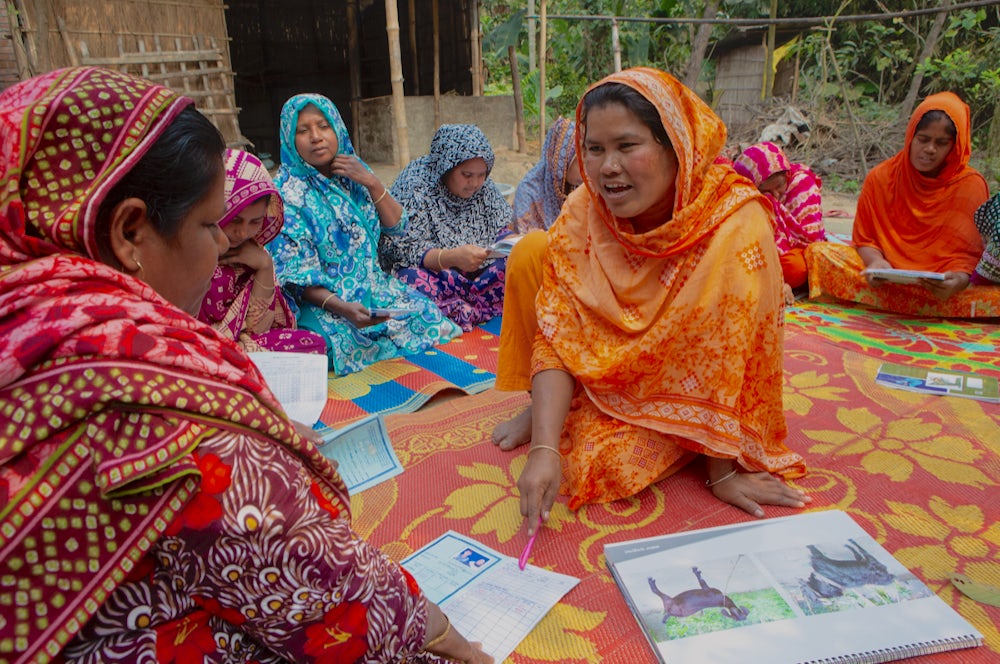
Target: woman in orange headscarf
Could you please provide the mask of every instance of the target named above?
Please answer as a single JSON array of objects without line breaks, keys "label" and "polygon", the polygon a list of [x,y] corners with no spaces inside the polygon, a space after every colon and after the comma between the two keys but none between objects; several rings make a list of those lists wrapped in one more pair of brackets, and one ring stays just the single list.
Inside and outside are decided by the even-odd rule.
[{"label": "woman in orange headscarf", "polygon": [[[944,92],[929,96],[915,110],[908,123],[904,148],[899,153],[875,167],[866,178],[860,195],[853,230],[853,247],[828,243],[815,243],[807,249],[811,298],[824,294],[904,314],[953,317],[1000,316],[1000,287],[969,286],[970,278],[983,252],[983,242],[972,215],[988,199],[988,188],[983,175],[968,165],[971,153],[970,115],[968,106],[952,93]],[[943,280],[922,279],[912,284],[892,283],[865,271],[885,268],[943,273]]]},{"label": "woman in orange headscarf", "polygon": [[633,495],[700,455],[706,457],[707,485],[719,499],[762,517],[764,504],[802,507],[809,498],[772,475],[800,476],[805,470],[801,457],[785,448],[786,427],[782,407],[782,277],[766,200],[729,166],[714,163],[727,136],[722,121],[693,93],[670,76],[654,69],[637,68],[611,75],[590,88],[577,109],[578,154],[582,155],[585,184],[570,195],[549,235],[537,305],[538,330],[533,351],[531,450],[518,482],[522,510],[530,533],[547,517],[558,490],[568,495],[571,510],[589,502],[605,502]]}]

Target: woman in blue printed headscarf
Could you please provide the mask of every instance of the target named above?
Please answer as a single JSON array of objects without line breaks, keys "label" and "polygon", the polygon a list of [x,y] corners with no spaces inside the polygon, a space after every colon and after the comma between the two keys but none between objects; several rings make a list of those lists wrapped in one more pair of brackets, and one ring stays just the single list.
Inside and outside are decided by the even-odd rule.
[{"label": "woman in blue printed headscarf", "polygon": [[364,162],[357,158],[346,127],[335,105],[323,95],[305,94],[291,97],[282,108],[280,130],[282,163],[275,181],[285,202],[285,225],[270,246],[279,280],[297,305],[299,326],[318,332],[326,338],[331,371],[341,376],[383,359],[417,353],[456,336],[462,331],[445,317],[431,300],[382,271],[377,262],[379,236],[403,233],[408,219],[404,210]]},{"label": "woman in blue printed headscarf", "polygon": [[542,150],[542,158],[524,177],[518,185],[513,202],[514,223],[512,228],[519,233],[526,233],[532,230],[547,230],[555,221],[567,196],[583,181],[576,153],[575,136],[575,121],[559,116],[547,133]]},{"label": "woman in blue printed headscarf", "polygon": [[390,192],[406,209],[409,219],[405,233],[382,237],[380,256],[384,267],[434,300],[446,315],[466,331],[502,313],[505,257],[491,258],[490,245],[510,232],[513,211],[489,176],[494,164],[494,153],[485,135],[475,125],[443,125],[435,133],[428,154],[411,162],[400,174]]}]

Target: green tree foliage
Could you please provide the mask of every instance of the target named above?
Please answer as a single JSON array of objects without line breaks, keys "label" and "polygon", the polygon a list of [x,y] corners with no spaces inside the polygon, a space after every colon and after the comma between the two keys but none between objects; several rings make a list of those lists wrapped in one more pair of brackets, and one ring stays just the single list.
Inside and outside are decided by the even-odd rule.
[{"label": "green tree foliage", "polygon": [[[798,32],[799,102],[832,109],[844,103],[845,94],[859,109],[864,120],[888,119],[904,98],[915,73],[924,74],[920,96],[951,88],[966,100],[972,109],[976,145],[1000,156],[1000,120],[994,120],[1000,91],[1000,3],[990,7],[952,12],[932,58],[925,62],[916,62],[935,18],[934,14],[860,21],[831,21],[826,25],[780,27],[784,40]],[[559,92],[547,94],[547,116],[570,115],[586,86],[614,69],[609,21],[549,19],[546,86]],[[691,56],[691,46],[697,26],[689,23],[619,22],[623,66],[651,65],[681,76]],[[483,0],[483,30],[489,37],[494,29],[505,34],[505,44],[485,54],[489,74],[488,89],[510,92],[506,45],[515,42],[527,89],[532,83],[527,74],[526,0]],[[632,17],[689,18],[702,16],[706,0],[547,0],[548,15],[614,15]],[[879,0],[781,0],[777,9],[781,18],[874,14],[940,7],[940,0],[908,0],[890,3]],[[722,0],[718,18],[761,18],[769,16],[771,0]],[[742,33],[732,26],[716,25],[712,33],[712,45]],[[537,78],[535,84],[529,115],[537,116]],[[710,87],[712,72],[709,58],[701,78]]]}]

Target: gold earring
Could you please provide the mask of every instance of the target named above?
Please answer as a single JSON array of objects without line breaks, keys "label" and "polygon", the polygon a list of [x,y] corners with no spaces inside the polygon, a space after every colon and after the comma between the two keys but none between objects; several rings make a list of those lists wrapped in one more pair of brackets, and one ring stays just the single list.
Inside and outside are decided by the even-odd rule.
[{"label": "gold earring", "polygon": [[134,258],[134,261],[138,267],[138,271],[143,271],[143,266],[139,260]]}]

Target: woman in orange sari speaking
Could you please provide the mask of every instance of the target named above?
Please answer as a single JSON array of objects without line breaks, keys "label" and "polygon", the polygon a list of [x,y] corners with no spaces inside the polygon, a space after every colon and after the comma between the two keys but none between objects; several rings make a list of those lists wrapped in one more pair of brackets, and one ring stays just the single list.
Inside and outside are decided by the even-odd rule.
[{"label": "woman in orange sari speaking", "polygon": [[782,277],[767,200],[729,166],[712,163],[726,140],[723,122],[693,93],[663,71],[639,67],[611,75],[590,88],[577,109],[577,137],[585,183],[570,195],[550,232],[536,308],[538,327],[532,354],[531,448],[518,485],[529,534],[546,518],[559,490],[568,495],[570,508],[632,496],[700,455],[706,458],[707,486],[720,499],[760,517],[766,504],[803,507],[809,498],[771,473],[791,478],[805,474],[803,460],[783,444],[787,431],[782,408]]},{"label": "woman in orange sari speaking", "polygon": [[[983,242],[974,222],[974,213],[989,197],[988,187],[982,175],[968,164],[971,154],[970,114],[968,106],[952,93],[944,92],[929,96],[916,108],[908,123],[903,150],[874,168],[867,176],[860,195],[853,230],[853,247],[829,243],[815,243],[806,249],[811,298],[825,294],[901,314],[949,317],[1000,316],[1000,288],[993,286],[969,286],[970,278],[983,253]],[[942,273],[942,280],[921,279],[913,284],[893,283],[866,271],[884,268]]]}]

